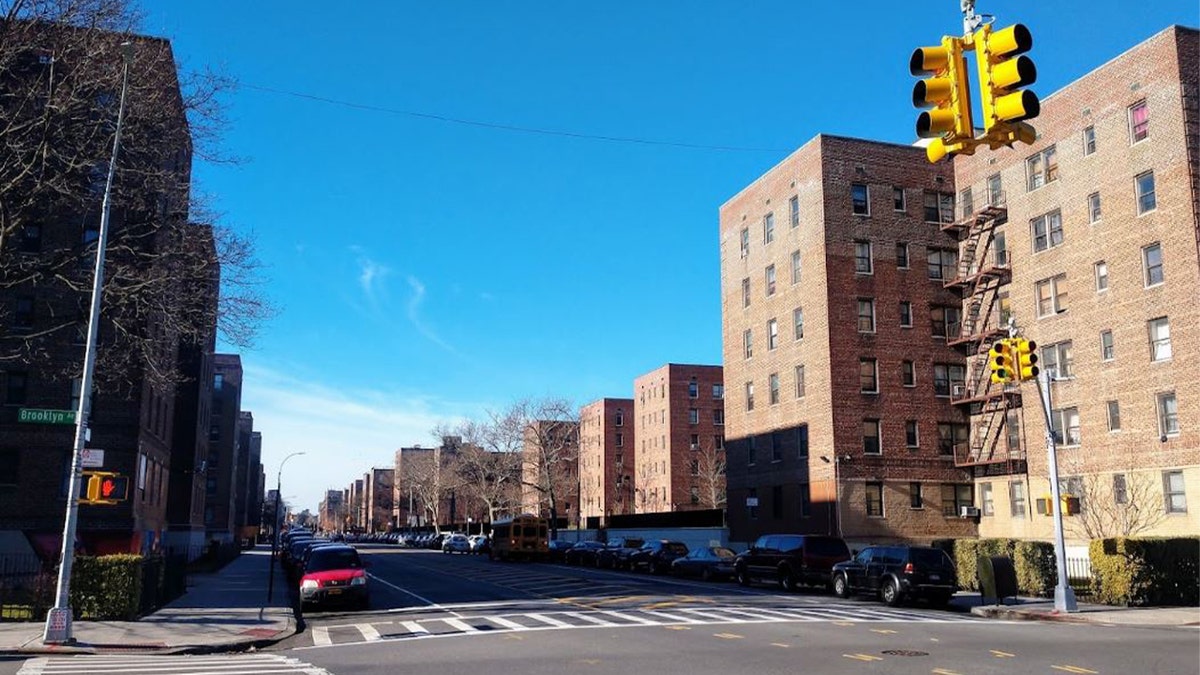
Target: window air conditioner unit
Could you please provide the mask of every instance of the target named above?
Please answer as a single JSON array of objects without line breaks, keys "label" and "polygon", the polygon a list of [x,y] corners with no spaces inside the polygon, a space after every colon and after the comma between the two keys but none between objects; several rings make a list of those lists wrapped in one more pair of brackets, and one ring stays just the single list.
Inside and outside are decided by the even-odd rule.
[{"label": "window air conditioner unit", "polygon": [[980,516],[980,509],[973,506],[964,506],[966,505],[960,507],[960,517],[965,518],[974,518]]},{"label": "window air conditioner unit", "polygon": [[956,384],[952,386],[952,397],[957,399],[958,398],[964,398],[966,391],[966,386],[962,384]]}]

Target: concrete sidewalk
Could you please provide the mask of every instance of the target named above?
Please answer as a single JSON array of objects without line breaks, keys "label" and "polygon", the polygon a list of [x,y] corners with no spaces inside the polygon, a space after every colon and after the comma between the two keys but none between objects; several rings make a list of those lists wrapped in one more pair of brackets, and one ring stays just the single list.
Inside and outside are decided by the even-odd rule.
[{"label": "concrete sidewalk", "polygon": [[1106,605],[1077,603],[1079,612],[1062,613],[1055,611],[1053,599],[1024,597],[1007,599],[1003,605],[983,604],[979,593],[960,593],[952,601],[954,608],[960,611],[968,611],[977,616],[1010,620],[1036,620],[1128,626],[1200,628],[1200,607],[1117,607]]},{"label": "concrete sidewalk", "polygon": [[295,634],[297,627],[284,574],[276,567],[273,601],[267,602],[268,575],[270,568],[270,547],[260,547],[246,552],[217,572],[189,576],[187,593],[163,608],[137,621],[78,621],[72,626],[76,644],[69,646],[48,646],[41,643],[43,623],[0,623],[0,654],[56,654],[145,651],[161,653],[200,653],[241,650],[269,645]]}]

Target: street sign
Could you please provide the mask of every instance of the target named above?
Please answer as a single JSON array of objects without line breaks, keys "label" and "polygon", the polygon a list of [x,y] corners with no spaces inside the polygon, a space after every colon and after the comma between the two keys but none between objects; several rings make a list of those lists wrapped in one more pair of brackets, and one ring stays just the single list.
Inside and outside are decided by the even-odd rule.
[{"label": "street sign", "polygon": [[759,501],[757,497],[746,497],[746,507],[755,507],[759,506]]},{"label": "street sign", "polygon": [[102,468],[104,464],[104,457],[105,451],[100,449],[83,448],[81,456],[81,466],[84,468]]},{"label": "street sign", "polygon": [[75,420],[76,412],[71,410],[38,409],[20,408],[18,412],[18,422],[23,423],[75,425]]}]

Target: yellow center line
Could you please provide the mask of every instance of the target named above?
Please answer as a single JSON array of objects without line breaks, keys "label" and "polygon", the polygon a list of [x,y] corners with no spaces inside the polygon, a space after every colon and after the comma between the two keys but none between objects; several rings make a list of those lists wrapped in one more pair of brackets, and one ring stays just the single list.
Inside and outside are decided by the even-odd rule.
[{"label": "yellow center line", "polygon": [[849,621],[833,621],[832,624],[840,626],[854,626],[856,623]]},{"label": "yellow center line", "polygon": [[871,629],[871,632],[875,632],[881,634],[896,634],[897,631],[889,629]]},{"label": "yellow center line", "polygon": [[1070,665],[1053,665],[1052,668],[1066,672],[1082,675],[1095,675],[1099,672],[1082,667]]},{"label": "yellow center line", "polygon": [[770,643],[771,646],[774,646],[782,648],[790,648],[790,644],[780,643]]},{"label": "yellow center line", "polygon": [[843,657],[867,662],[876,661],[883,661],[882,657],[859,653],[854,654],[843,654]]},{"label": "yellow center line", "polygon": [[686,626],[676,625],[668,625],[663,627],[669,630],[690,630],[690,627]]},{"label": "yellow center line", "polygon": [[741,639],[745,636],[729,633],[718,633],[713,636],[724,639]]},{"label": "yellow center line", "polygon": [[939,668],[931,671],[934,675],[961,675],[960,673],[947,669]]},{"label": "yellow center line", "polygon": [[992,655],[998,658],[1008,658],[1015,657],[1015,654],[993,649],[994,650],[990,650]]}]

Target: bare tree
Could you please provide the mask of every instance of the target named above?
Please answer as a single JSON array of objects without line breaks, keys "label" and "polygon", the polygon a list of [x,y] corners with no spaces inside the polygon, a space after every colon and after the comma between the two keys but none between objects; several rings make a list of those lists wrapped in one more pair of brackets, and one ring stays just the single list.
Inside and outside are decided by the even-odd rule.
[{"label": "bare tree", "polygon": [[[112,224],[108,243],[102,303],[105,321],[96,386],[102,390],[133,384],[128,374],[141,373],[154,380],[171,382],[175,375],[175,353],[162,345],[184,340],[202,344],[215,321],[224,340],[235,346],[250,345],[261,321],[275,312],[261,292],[261,269],[250,238],[213,224],[210,214],[191,199],[191,158],[223,162],[217,145],[225,123],[221,96],[231,88],[230,80],[207,72],[180,75],[168,42],[138,35],[140,17],[128,0],[0,0],[0,293],[36,294],[27,312],[37,317],[36,329],[6,333],[0,341],[0,365],[39,363],[48,375],[75,376],[82,354],[69,363],[48,364],[49,357],[76,340],[90,289],[95,242],[122,81],[121,42],[133,43],[124,129],[112,190]],[[209,303],[191,302],[199,290],[218,283],[222,292]],[[11,317],[0,316],[0,322],[11,326]]]},{"label": "bare tree", "polygon": [[723,448],[717,448],[714,442],[710,441],[706,443],[702,442],[700,448],[695,452],[696,474],[700,496],[700,502],[703,507],[713,509],[725,508],[727,502],[726,495],[726,456]]},{"label": "bare tree", "polygon": [[519,449],[511,446],[512,435],[502,432],[510,423],[502,417],[489,412],[486,421],[465,421],[453,428],[463,440],[455,466],[465,498],[476,500],[486,509],[488,521],[493,523],[499,515],[512,512],[519,504],[520,492],[520,458]]},{"label": "bare tree", "polygon": [[514,404],[498,418],[505,420],[503,431],[506,444],[512,446],[519,437],[521,450],[521,484],[523,488],[523,501],[536,502],[538,511],[543,511],[550,516],[552,535],[556,535],[559,510],[572,499],[576,500],[575,509],[578,514],[578,458],[579,428],[578,409],[567,400],[548,398],[541,400],[523,400]]},{"label": "bare tree", "polygon": [[1064,520],[1069,530],[1087,540],[1134,536],[1152,529],[1163,522],[1167,516],[1159,486],[1152,475],[1146,472],[1128,471],[1123,473],[1072,476],[1064,480],[1063,491],[1080,499],[1080,512]]}]

